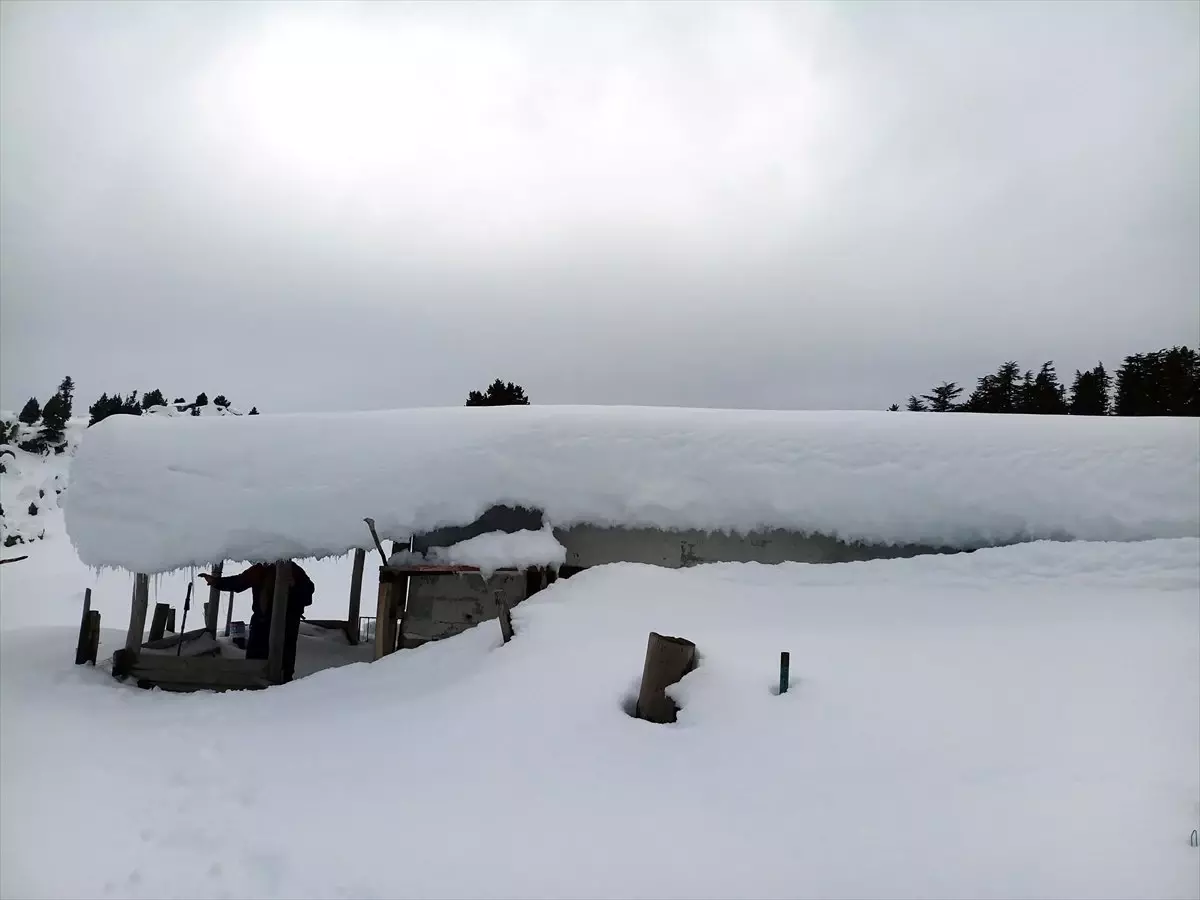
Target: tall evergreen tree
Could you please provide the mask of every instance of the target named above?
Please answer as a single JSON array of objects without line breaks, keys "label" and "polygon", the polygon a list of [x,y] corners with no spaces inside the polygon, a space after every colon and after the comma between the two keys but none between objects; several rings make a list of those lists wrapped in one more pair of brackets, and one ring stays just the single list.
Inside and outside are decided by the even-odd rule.
[{"label": "tall evergreen tree", "polygon": [[1200,352],[1182,345],[1161,351],[1155,380],[1162,415],[1177,416],[1200,416]]},{"label": "tall evergreen tree", "polygon": [[1101,416],[1108,415],[1110,411],[1109,393],[1111,380],[1101,363],[1091,370],[1084,372],[1076,370],[1070,392],[1068,411],[1073,415]]},{"label": "tall evergreen tree", "polygon": [[28,425],[36,425],[41,418],[42,414],[42,410],[40,405],[35,397],[31,397],[23,407],[18,417],[19,422]]},{"label": "tall evergreen tree", "polygon": [[923,400],[914,395],[910,395],[907,401],[906,410],[912,412],[920,412],[927,411],[927,408]]},{"label": "tall evergreen tree", "polygon": [[484,392],[471,391],[466,402],[465,406],[493,406],[516,405],[529,405],[530,402],[523,388],[512,382],[506,383],[497,378]]},{"label": "tall evergreen tree", "polygon": [[1056,415],[1066,414],[1068,410],[1064,388],[1059,381],[1052,361],[1048,361],[1042,365],[1037,375],[1031,379],[1027,378],[1027,385],[1023,390],[1024,411],[1028,413]]},{"label": "tall evergreen tree", "polygon": [[260,414],[256,406],[252,407],[248,414],[249,415],[258,415]]},{"label": "tall evergreen tree", "polygon": [[948,412],[957,408],[956,398],[963,393],[963,389],[954,382],[945,382],[932,389],[931,394],[922,395],[922,399],[928,403],[929,410],[933,412]]},{"label": "tall evergreen tree", "polygon": [[231,405],[229,400],[222,394],[215,397],[213,401],[213,405],[226,409]]},{"label": "tall evergreen tree", "polygon": [[56,453],[64,452],[66,444],[66,427],[72,415],[73,407],[74,383],[69,375],[60,384],[58,391],[47,403],[43,411],[43,442],[49,448],[53,448]]},{"label": "tall evergreen tree", "polygon": [[1126,357],[1117,372],[1115,393],[1113,404],[1115,414],[1121,416],[1144,416],[1161,414],[1155,391],[1155,371],[1159,365],[1158,353],[1138,353]]}]

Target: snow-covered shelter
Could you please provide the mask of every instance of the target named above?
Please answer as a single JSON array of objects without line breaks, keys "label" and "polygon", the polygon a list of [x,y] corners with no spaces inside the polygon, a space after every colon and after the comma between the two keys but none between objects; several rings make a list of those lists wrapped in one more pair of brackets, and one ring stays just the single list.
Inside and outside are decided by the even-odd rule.
[{"label": "snow-covered shelter", "polygon": [[[89,430],[75,458],[65,512],[68,532],[83,563],[146,575],[237,560],[273,562],[356,552],[357,572],[375,544],[363,518],[374,519],[380,537],[401,549],[381,566],[375,656],[462,630],[543,588],[561,566],[564,574],[613,561],[679,566],[710,562],[837,562],[965,550],[1041,539],[1123,541],[1200,535],[1200,433],[1194,420],[842,412],[536,407],[421,409],[338,414],[166,419],[115,416]],[[135,597],[128,650],[137,657],[146,615],[144,593]],[[249,666],[245,680],[270,682],[270,668]],[[345,623],[348,636],[358,635],[354,598]]]}]

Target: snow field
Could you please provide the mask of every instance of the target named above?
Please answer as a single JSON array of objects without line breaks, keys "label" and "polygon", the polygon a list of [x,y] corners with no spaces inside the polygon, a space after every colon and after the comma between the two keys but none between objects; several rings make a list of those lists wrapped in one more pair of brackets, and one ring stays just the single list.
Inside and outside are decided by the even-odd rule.
[{"label": "snow field", "polygon": [[[963,555],[828,566],[731,564],[679,570],[607,565],[559,582],[514,610],[517,638],[503,647],[496,623],[368,665],[350,665],[260,693],[176,696],[118,686],[102,671],[71,667],[72,628],[5,630],[0,636],[3,896],[221,897],[1193,897],[1200,889],[1197,852],[1187,844],[1200,812],[1200,540],[1185,539],[1131,544],[1035,544]],[[676,690],[683,705],[677,725],[655,726],[626,716],[621,702],[636,687],[649,630],[692,638],[704,659]],[[792,691],[772,694],[780,649],[792,653]],[[13,601],[8,572],[0,571],[4,607]]]}]

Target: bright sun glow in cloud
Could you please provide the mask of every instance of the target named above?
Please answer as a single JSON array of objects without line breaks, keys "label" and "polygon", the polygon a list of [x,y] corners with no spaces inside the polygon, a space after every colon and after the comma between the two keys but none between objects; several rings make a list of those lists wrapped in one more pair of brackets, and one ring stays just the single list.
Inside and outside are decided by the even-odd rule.
[{"label": "bright sun glow in cloud", "polygon": [[[475,29],[447,28],[435,21],[399,18],[371,22],[341,7],[319,7],[315,13],[298,13],[231,46],[201,82],[200,100],[211,138],[259,178],[299,191],[314,204],[354,201],[357,209],[376,209],[377,225],[415,225],[435,239],[443,230],[505,244],[596,229],[670,228],[680,238],[722,225],[740,229],[741,196],[766,197],[797,207],[816,186],[822,137],[832,115],[831,96],[757,11],[732,17],[720,41],[682,39],[668,56],[633,31],[596,34],[571,58],[531,26],[518,41],[489,31],[486,21]],[[391,207],[383,210],[371,197],[391,196]]]}]

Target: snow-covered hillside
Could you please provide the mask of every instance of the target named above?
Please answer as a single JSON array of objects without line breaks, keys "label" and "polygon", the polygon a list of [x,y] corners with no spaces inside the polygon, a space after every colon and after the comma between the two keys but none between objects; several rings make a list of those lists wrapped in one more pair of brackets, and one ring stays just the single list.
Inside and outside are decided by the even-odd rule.
[{"label": "snow-covered hillside", "polygon": [[[67,483],[70,465],[88,425],[87,417],[70,419],[65,434],[66,442],[62,453],[37,454],[21,449],[20,445],[36,434],[38,427],[19,423],[16,412],[0,411],[0,424],[15,428],[11,442],[0,446],[0,545],[10,548],[42,539],[55,527],[54,512],[60,510]],[[200,406],[182,404],[150,407],[142,415],[162,418],[189,416],[208,417],[239,416],[244,414],[239,409],[211,404]]]}]

